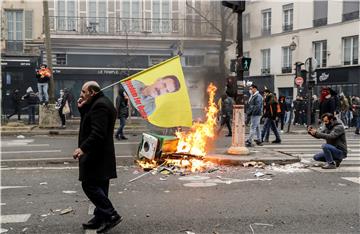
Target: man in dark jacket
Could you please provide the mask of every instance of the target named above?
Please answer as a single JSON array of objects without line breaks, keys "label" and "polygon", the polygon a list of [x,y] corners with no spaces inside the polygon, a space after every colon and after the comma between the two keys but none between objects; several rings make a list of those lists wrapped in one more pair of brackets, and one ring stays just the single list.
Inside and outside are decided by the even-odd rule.
[{"label": "man in dark jacket", "polygon": [[125,138],[123,129],[124,129],[126,123],[126,119],[127,119],[129,115],[128,102],[128,98],[124,93],[124,89],[121,87],[118,92],[118,95],[116,99],[116,104],[117,116],[119,120],[119,127],[116,132],[115,137],[116,139],[121,140],[127,140],[126,136]]},{"label": "man in dark jacket", "polygon": [[122,217],[117,213],[108,197],[109,187],[109,180],[117,177],[114,145],[113,138],[114,127],[116,118],[116,111],[113,104],[100,90],[100,86],[94,81],[89,81],[83,85],[78,103],[78,106],[81,117],[78,145],[73,154],[74,159],[79,159],[79,179],[82,183],[82,188],[89,199],[96,207],[94,211],[95,217],[88,222],[83,224],[83,229],[97,229],[97,233],[102,233],[109,230],[122,221]]},{"label": "man in dark jacket", "polygon": [[264,141],[268,141],[267,137],[270,131],[270,129],[273,131],[276,138],[272,143],[281,143],[281,140],[280,135],[276,127],[275,122],[276,119],[278,114],[277,113],[277,106],[278,104],[275,96],[270,90],[266,89],[264,91],[265,98],[264,103],[264,112],[263,117],[265,120],[262,132],[261,131],[261,136],[262,142]]},{"label": "man in dark jacket", "polygon": [[322,145],[323,152],[321,152],[315,155],[314,158],[315,161],[322,161],[327,163],[321,168],[326,169],[336,169],[340,164],[343,159],[347,157],[347,146],[346,139],[345,130],[342,124],[337,121],[333,114],[329,113],[324,113],[321,118],[325,126],[324,130],[319,131],[314,128],[310,126],[308,129],[308,133],[314,137],[317,138],[326,140],[326,144]]},{"label": "man in dark jacket", "polygon": [[18,89],[15,89],[12,94],[11,98],[13,105],[14,110],[13,113],[8,115],[7,118],[10,119],[13,115],[17,114],[18,118],[18,120],[21,120],[21,97]]},{"label": "man in dark jacket", "polygon": [[262,145],[261,139],[260,124],[260,120],[263,110],[262,112],[263,106],[263,99],[258,90],[256,85],[251,85],[248,91],[252,94],[251,95],[248,102],[248,107],[247,112],[248,118],[250,118],[251,123],[250,128],[250,132],[247,140],[246,141],[246,145],[247,147],[251,147],[253,138],[256,133],[256,138],[255,143],[258,145]]},{"label": "man in dark jacket", "polygon": [[228,135],[227,133],[226,137],[231,137],[232,135],[231,121],[233,113],[233,106],[235,103],[233,99],[225,93],[225,94],[222,95],[221,100],[221,119],[220,128],[218,129],[218,133],[219,135],[224,125],[226,125],[228,129]]},{"label": "man in dark jacket", "polygon": [[22,98],[22,100],[25,100],[28,106],[28,124],[35,124],[35,115],[36,107],[38,103],[39,99],[37,95],[37,94],[34,93],[32,88],[30,87],[28,87],[27,91],[26,89],[26,93]]}]

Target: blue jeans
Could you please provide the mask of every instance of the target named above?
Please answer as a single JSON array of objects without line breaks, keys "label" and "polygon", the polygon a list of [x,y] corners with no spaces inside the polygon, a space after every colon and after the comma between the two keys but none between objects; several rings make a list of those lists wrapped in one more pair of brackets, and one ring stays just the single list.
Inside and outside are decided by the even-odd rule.
[{"label": "blue jeans", "polygon": [[38,88],[40,102],[43,102],[43,99],[45,99],[44,102],[48,102],[49,101],[48,90],[48,83],[39,83],[37,84]]},{"label": "blue jeans", "polygon": [[359,129],[360,129],[360,116],[358,116],[356,120],[356,128]]},{"label": "blue jeans", "polygon": [[346,157],[342,151],[338,149],[334,146],[330,144],[323,144],[322,147],[323,152],[318,153],[315,155],[314,156],[314,160],[319,161],[321,161],[329,163],[333,163],[335,161],[333,160],[340,161]]},{"label": "blue jeans", "polygon": [[120,120],[120,124],[119,128],[118,128],[116,133],[115,136],[118,137],[123,137],[124,135],[123,130],[125,126],[126,122],[126,118],[124,117],[120,117],[119,120]]},{"label": "blue jeans", "polygon": [[264,141],[264,137],[267,141],[269,136],[270,131],[270,127],[272,131],[273,131],[276,138],[276,140],[281,140],[280,136],[275,124],[275,121],[270,118],[266,118],[265,121],[261,134],[261,140]]},{"label": "blue jeans", "polygon": [[28,124],[35,124],[35,113],[36,105],[28,105],[28,116],[29,114],[28,120]]},{"label": "blue jeans", "polygon": [[250,127],[250,132],[247,141],[252,142],[252,140],[256,133],[256,140],[261,141],[260,126],[260,120],[261,116],[251,116],[250,119],[251,122]]}]

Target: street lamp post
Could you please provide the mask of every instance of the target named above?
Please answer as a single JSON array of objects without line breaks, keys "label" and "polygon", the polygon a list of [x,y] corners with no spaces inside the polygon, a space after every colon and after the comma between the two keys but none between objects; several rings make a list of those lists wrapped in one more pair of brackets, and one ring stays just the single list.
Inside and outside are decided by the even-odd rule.
[{"label": "street lamp post", "polygon": [[245,146],[245,124],[244,101],[244,89],[243,74],[244,70],[241,65],[241,60],[243,56],[243,47],[242,24],[242,14],[245,10],[245,1],[222,1],[222,4],[226,7],[233,9],[234,12],[238,14],[237,29],[237,62],[238,66],[237,73],[237,83],[236,81],[237,88],[236,103],[233,108],[233,124],[232,144],[227,151],[229,154],[238,155],[245,155],[249,154],[249,150]]}]

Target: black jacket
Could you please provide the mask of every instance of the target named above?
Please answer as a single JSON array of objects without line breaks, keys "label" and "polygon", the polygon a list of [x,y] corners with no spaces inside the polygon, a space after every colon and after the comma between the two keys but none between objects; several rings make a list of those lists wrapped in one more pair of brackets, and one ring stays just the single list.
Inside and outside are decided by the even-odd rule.
[{"label": "black jacket", "polygon": [[330,113],[333,114],[336,110],[336,103],[334,98],[333,97],[329,97],[331,98],[325,99],[321,102],[320,101],[319,108],[319,119],[321,119],[321,116],[326,113]]},{"label": "black jacket", "polygon": [[128,106],[128,102],[123,93],[122,95],[118,95],[116,99],[116,105],[117,115],[119,119],[121,117],[128,118],[129,114]]},{"label": "black jacket", "polygon": [[95,95],[91,101],[79,109],[81,116],[80,129],[79,133],[78,146],[85,154],[79,159],[79,181],[94,181],[105,180],[117,177],[116,170],[115,152],[113,138],[114,127],[116,118],[116,111],[111,101],[101,92],[100,92]]},{"label": "black jacket", "polygon": [[27,92],[23,97],[24,100],[26,101],[27,105],[34,105],[38,104],[39,99],[37,95],[32,91],[31,92]]}]

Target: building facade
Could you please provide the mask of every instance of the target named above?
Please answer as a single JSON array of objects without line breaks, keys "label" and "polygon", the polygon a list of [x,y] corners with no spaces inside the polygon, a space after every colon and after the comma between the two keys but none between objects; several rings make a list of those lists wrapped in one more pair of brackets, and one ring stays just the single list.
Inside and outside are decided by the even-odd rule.
[{"label": "building facade", "polygon": [[[359,1],[283,1],[279,2],[267,1],[248,1],[246,5],[246,10],[243,15],[243,25],[244,55],[252,58],[250,70],[245,78],[261,84],[263,79],[269,86],[273,86],[275,92],[280,95],[290,96],[303,95],[302,88],[298,89],[294,83],[295,74],[294,67],[295,62],[305,63],[309,57],[316,58],[316,80],[315,93],[318,94],[320,87],[325,86],[331,87],[339,92],[343,92],[347,95],[360,95],[359,42]],[[229,57],[234,58],[236,54],[229,54]],[[307,69],[307,63],[302,68]],[[236,49],[229,49],[230,53]]]},{"label": "building facade", "polygon": [[26,88],[31,87],[36,91],[36,82],[35,71],[41,59],[41,52],[43,49],[44,40],[43,39],[43,26],[42,22],[43,18],[42,13],[42,1],[33,1],[3,0],[1,4],[1,23],[2,27],[1,32],[1,65],[2,87],[2,114],[11,112],[13,108],[11,98],[11,93],[18,88],[21,94],[25,94]]},{"label": "building facade", "polygon": [[[104,87],[180,53],[182,60],[184,73],[189,92],[195,118],[201,113],[206,102],[206,87],[210,80],[217,80],[219,57],[220,35],[213,26],[220,26],[219,10],[221,6],[220,2],[210,2],[195,0],[187,1],[151,0],[49,0],[49,7],[53,65],[56,84],[56,89],[68,87],[76,96],[84,80],[96,80]],[[116,97],[118,86],[105,90],[106,95],[112,98]],[[191,7],[196,8],[200,13],[205,15],[212,24],[202,18]],[[228,46],[232,37],[229,33]]]}]

